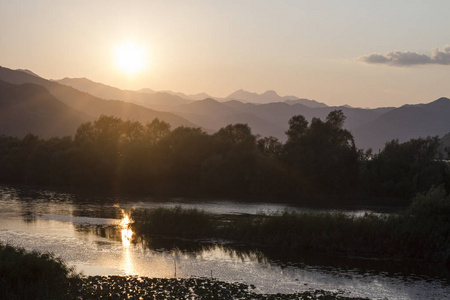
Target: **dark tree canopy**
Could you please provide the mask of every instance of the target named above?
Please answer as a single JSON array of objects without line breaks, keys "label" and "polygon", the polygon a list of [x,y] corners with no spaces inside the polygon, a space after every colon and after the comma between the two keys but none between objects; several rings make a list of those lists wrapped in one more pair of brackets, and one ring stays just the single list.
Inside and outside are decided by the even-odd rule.
[{"label": "dark tree canopy", "polygon": [[228,197],[268,199],[283,201],[290,199],[302,204],[306,201],[326,200],[330,204],[345,198],[378,197],[411,198],[415,193],[427,191],[432,185],[450,185],[449,168],[438,154],[439,142],[438,138],[416,139],[402,144],[395,140],[387,144],[381,153],[374,155],[368,150],[365,154],[356,149],[352,134],[344,128],[345,116],[339,109],[329,113],[325,120],[313,118],[310,123],[302,116],[293,116],[288,123],[287,140],[284,144],[273,137],[259,137],[253,134],[248,124],[230,124],[211,135],[198,128],[179,127],[172,130],[169,124],[156,119],[146,124],[104,115],[97,120],[80,125],[74,137],[55,138],[44,140],[35,135],[30,134],[21,139],[13,137],[0,136],[0,182],[7,183],[65,187],[71,189],[91,189],[118,192],[128,192],[167,196]]},{"label": "dark tree canopy", "polygon": [[441,160],[442,155],[439,151],[440,140],[436,137],[413,139],[407,142],[401,144],[397,139],[387,143],[382,151],[374,156],[365,163],[366,168],[365,177],[366,182],[365,186],[370,189],[370,193],[377,196],[409,198],[420,192],[425,192],[434,185],[438,185],[442,183],[449,185],[449,167]]},{"label": "dark tree canopy", "polygon": [[343,128],[345,117],[341,110],[329,112],[325,122],[317,118],[313,118],[309,127],[307,122],[303,116],[294,116],[289,122],[290,127],[287,133],[288,139],[284,147],[284,159],[292,168],[299,180],[299,188],[308,193],[342,194],[355,192],[358,184],[358,152],[354,144],[353,137],[349,131]]}]

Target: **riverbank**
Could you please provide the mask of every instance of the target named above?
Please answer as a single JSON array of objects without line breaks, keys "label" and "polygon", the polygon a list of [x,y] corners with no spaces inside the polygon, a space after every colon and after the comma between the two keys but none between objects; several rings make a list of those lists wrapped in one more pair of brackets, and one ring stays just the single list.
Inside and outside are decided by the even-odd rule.
[{"label": "riverbank", "polygon": [[183,278],[179,279],[173,278],[154,278],[123,276],[94,276],[83,278],[79,286],[71,292],[72,299],[79,297],[83,299],[189,299],[255,299],[326,299],[355,300],[368,298],[354,298],[346,296],[343,291],[332,291],[316,290],[290,294],[257,294],[252,291],[252,287],[244,284],[234,283],[230,283],[204,278]]},{"label": "riverbank", "polygon": [[362,298],[349,298],[341,291],[335,291],[313,290],[290,294],[258,294],[252,291],[256,287],[238,283],[231,283],[205,278],[152,278],[133,276],[91,276],[85,277],[77,274],[62,261],[50,254],[43,254],[36,252],[27,252],[20,248],[0,244],[0,299],[44,299],[48,300],[67,299],[364,299]]}]

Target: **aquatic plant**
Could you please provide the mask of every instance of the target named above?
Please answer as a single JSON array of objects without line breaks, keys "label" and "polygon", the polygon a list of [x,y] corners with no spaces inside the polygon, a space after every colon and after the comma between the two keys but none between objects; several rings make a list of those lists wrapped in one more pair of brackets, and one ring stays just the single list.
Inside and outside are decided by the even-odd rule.
[{"label": "aquatic plant", "polygon": [[290,294],[260,294],[254,293],[251,286],[239,283],[231,283],[203,278],[186,278],[182,279],[168,278],[164,279],[158,278],[153,278],[125,276],[92,276],[83,278],[78,290],[72,293],[72,297],[78,297],[84,299],[190,299],[219,299],[223,300],[234,299],[319,299],[327,299],[331,300],[338,299],[367,299],[365,298],[355,298],[346,296],[342,291],[334,292],[320,290],[306,291]]},{"label": "aquatic plant", "polygon": [[132,214],[132,219],[135,220],[133,226],[133,230],[139,233],[161,235],[169,235],[183,237],[199,237],[209,235],[211,235],[213,228],[210,215],[197,209],[183,209],[179,206],[172,208],[158,208],[153,210],[135,211]]}]

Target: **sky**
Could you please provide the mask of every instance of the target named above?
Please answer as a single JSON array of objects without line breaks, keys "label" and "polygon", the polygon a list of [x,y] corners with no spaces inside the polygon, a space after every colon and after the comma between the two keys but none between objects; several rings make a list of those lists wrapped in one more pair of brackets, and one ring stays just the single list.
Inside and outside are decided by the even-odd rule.
[{"label": "sky", "polygon": [[[125,89],[150,88],[154,90],[169,90],[191,94],[204,92],[217,97],[224,97],[239,89],[262,93],[267,90],[275,90],[281,95],[292,95],[315,100],[336,106],[346,104],[357,107],[377,107],[430,102],[440,97],[450,97],[450,1],[393,1],[348,1],[344,0],[286,1],[247,0],[159,1],[84,1],[33,0],[25,1],[0,0],[0,65],[12,69],[28,69],[45,78],[53,79],[85,77],[95,81]],[[118,67],[116,54],[117,48],[131,43],[143,51],[145,66],[135,74],[128,73]]]}]

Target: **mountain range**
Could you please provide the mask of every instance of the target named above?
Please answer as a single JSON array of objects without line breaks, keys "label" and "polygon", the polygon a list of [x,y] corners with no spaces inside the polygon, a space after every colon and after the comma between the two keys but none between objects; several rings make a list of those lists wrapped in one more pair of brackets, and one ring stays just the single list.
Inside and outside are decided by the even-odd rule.
[{"label": "mountain range", "polygon": [[[87,116],[87,120],[92,120],[97,119],[101,114],[115,116],[124,119],[139,121],[143,123],[150,122],[156,117],[170,124],[173,128],[180,126],[185,126],[196,127],[195,124],[179,116],[172,113],[159,111],[148,108],[129,102],[117,100],[106,100],[78,90],[72,87],[53,81],[47,80],[36,75],[33,75],[28,72],[13,70],[6,68],[0,67],[0,80],[17,85],[22,85],[26,83],[32,83],[44,87],[53,97],[73,110],[80,112]],[[20,127],[20,124],[11,124],[10,128]],[[75,131],[67,131],[65,135],[72,135]],[[31,128],[30,132],[38,131],[38,128]],[[0,134],[4,133],[3,126],[0,130]],[[39,102],[34,105],[43,105],[43,103]],[[57,114],[52,117],[57,119]]]},{"label": "mountain range", "polygon": [[[200,127],[211,133],[231,123],[246,123],[251,127],[253,133],[263,136],[273,136],[285,142],[289,119],[295,115],[302,114],[309,122],[315,117],[324,119],[331,110],[341,109],[347,118],[344,126],[351,131],[354,136],[357,147],[366,149],[370,147],[376,152],[382,148],[386,142],[397,138],[401,142],[414,138],[430,136],[442,136],[450,132],[450,98],[441,98],[429,103],[371,109],[355,108],[347,106],[332,107],[317,101],[291,96],[279,96],[274,90],[260,94],[239,90],[224,98],[212,97],[204,93],[192,95],[169,91],[156,91],[149,89],[142,89],[138,91],[123,90],[83,78],[66,78],[55,81],[45,79],[28,70],[12,70],[0,67],[0,97],[1,117],[8,111],[14,110],[15,118],[2,118],[0,122],[0,134],[23,135],[26,131],[39,133],[45,136],[73,134],[77,124],[87,120],[93,120],[102,114],[111,115],[130,120],[135,120],[145,123],[158,118],[171,124],[172,128],[180,126]],[[49,125],[26,122],[33,114],[32,108],[41,112],[37,116],[44,116],[43,111],[49,110],[43,119],[54,120],[59,130],[51,129]],[[67,124],[57,123],[65,119]],[[18,90],[24,90],[24,95],[20,94]],[[17,107],[12,110],[14,103]]]}]

